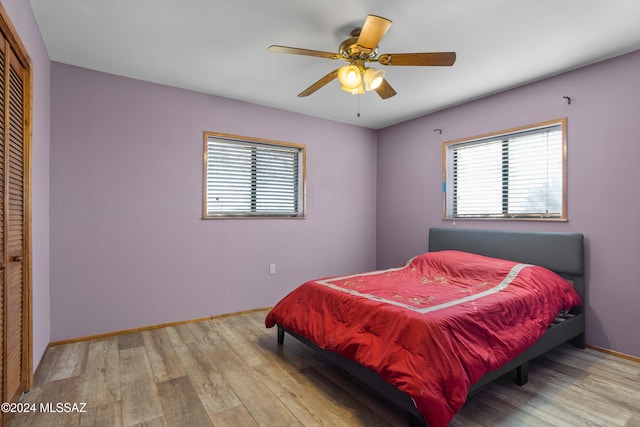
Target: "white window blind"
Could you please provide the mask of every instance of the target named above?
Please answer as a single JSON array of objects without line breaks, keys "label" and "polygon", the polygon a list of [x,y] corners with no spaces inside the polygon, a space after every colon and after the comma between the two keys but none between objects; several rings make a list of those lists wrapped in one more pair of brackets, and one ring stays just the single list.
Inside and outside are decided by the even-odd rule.
[{"label": "white window blind", "polygon": [[566,121],[562,120],[538,125],[492,136],[450,143],[445,143],[445,218],[511,218],[566,219],[565,196],[565,144],[563,127]]},{"label": "white window blind", "polygon": [[228,217],[303,217],[304,155],[304,146],[243,138],[239,137],[231,138],[217,134],[205,133],[205,218]]}]

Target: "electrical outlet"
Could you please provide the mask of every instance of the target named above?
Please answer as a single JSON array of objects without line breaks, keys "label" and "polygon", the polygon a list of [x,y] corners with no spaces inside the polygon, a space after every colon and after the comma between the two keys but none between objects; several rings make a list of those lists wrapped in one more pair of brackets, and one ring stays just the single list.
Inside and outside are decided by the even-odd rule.
[{"label": "electrical outlet", "polygon": [[269,266],[269,273],[271,274],[275,274],[276,272],[276,265],[273,263],[272,262]]}]

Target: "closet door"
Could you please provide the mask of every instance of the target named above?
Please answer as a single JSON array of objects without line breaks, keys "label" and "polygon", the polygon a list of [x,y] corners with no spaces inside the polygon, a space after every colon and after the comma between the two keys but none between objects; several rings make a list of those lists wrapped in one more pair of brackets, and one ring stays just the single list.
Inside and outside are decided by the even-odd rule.
[{"label": "closet door", "polygon": [[[28,58],[19,55],[24,49],[7,24],[6,13],[0,8],[0,21],[2,32],[0,36],[0,321],[2,357],[0,361],[0,400],[4,402],[17,400],[22,392],[29,389],[31,381],[31,321],[30,298],[30,190],[29,186],[30,160],[29,142],[30,100],[29,93],[30,83]],[[0,426],[6,419],[5,413],[0,420]]]},{"label": "closet door", "polygon": [[[6,50],[7,46],[6,40],[3,37],[0,41],[0,325],[1,335],[0,342],[2,349],[2,359],[0,359],[0,378],[1,382],[0,399],[3,402],[8,401],[7,396],[6,383],[7,371],[6,360],[8,359],[7,348],[6,326],[7,320],[7,312],[6,308],[7,302],[6,280],[5,245],[5,206],[4,202],[5,198],[5,139],[6,135],[5,128],[5,97],[4,95],[6,86],[5,81]],[[1,421],[0,425],[5,425]],[[2,414],[3,418],[7,415]]]},{"label": "closet door", "polygon": [[23,267],[24,235],[24,117],[23,112],[24,102],[23,69],[11,51],[5,48],[3,84],[4,90],[3,110],[4,115],[3,158],[4,185],[3,194],[4,204],[3,215],[4,265],[5,303],[6,318],[5,332],[7,354],[5,378],[6,397],[12,399],[22,391],[23,359],[24,294]]}]

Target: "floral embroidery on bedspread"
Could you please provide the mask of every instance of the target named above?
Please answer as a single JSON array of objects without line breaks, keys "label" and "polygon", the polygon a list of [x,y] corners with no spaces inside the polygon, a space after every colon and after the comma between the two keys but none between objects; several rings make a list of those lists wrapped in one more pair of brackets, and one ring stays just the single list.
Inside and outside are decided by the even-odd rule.
[{"label": "floral embroidery on bedspread", "polygon": [[[479,280],[472,278],[463,280],[450,278],[443,275],[433,275],[410,263],[402,268],[317,280],[317,284],[327,286],[337,290],[380,302],[394,305],[422,313],[446,308],[487,296],[505,289],[517,276],[522,269],[530,265],[524,264],[511,264],[503,273],[489,280]],[[388,286],[390,276],[396,286]]]}]

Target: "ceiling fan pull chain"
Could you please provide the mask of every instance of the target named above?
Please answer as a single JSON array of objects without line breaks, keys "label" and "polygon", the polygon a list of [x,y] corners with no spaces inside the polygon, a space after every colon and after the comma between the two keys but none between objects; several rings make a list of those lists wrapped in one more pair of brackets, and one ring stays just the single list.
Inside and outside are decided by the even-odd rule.
[{"label": "ceiling fan pull chain", "polygon": [[360,115],[360,94],[357,94],[357,116],[359,119]]}]

